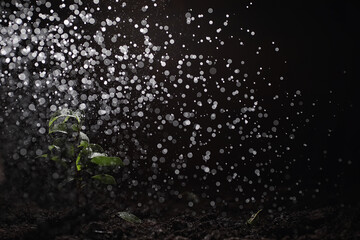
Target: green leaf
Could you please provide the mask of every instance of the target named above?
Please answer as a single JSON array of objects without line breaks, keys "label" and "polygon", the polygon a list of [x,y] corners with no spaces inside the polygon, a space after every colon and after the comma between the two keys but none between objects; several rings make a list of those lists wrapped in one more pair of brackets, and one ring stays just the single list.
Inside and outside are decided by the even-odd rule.
[{"label": "green leaf", "polygon": [[118,212],[116,215],[121,218],[125,220],[126,221],[133,223],[143,223],[141,222],[143,221],[134,215],[130,213],[126,212]]},{"label": "green leaf", "polygon": [[68,132],[67,131],[59,130],[51,130],[50,129],[49,134],[54,133],[59,133],[68,134]]},{"label": "green leaf", "polygon": [[79,145],[78,144],[79,149],[80,147],[87,148],[88,148],[89,144],[87,141],[81,141]]},{"label": "green leaf", "polygon": [[108,156],[104,153],[94,152],[91,151],[91,156],[90,154],[89,158],[92,158],[100,156]]},{"label": "green leaf", "polygon": [[57,156],[53,156],[52,158],[51,156],[51,160],[56,161],[54,162],[59,162],[60,160],[61,159]]},{"label": "green leaf", "polygon": [[68,133],[67,129],[68,131],[66,124],[62,123],[58,124],[56,124],[49,128],[49,134],[53,133],[54,132],[58,132],[67,134]]},{"label": "green leaf", "polygon": [[85,133],[80,131],[80,139],[81,141],[85,141],[89,142],[90,141],[88,137]]},{"label": "green leaf", "polygon": [[54,149],[59,150],[60,150],[60,147],[55,145],[51,145],[47,147],[49,148],[48,149],[51,151]]},{"label": "green leaf", "polygon": [[86,159],[89,158],[89,157],[92,153],[90,149],[89,148],[85,148],[81,150],[81,155],[82,153],[81,157]]},{"label": "green leaf", "polygon": [[63,146],[64,144],[64,139],[60,138],[55,138],[53,141],[53,145],[59,146]]},{"label": "green leaf", "polygon": [[97,144],[89,144],[89,148],[90,147],[92,151],[97,152],[104,152],[103,148],[99,145]]},{"label": "green leaf", "polygon": [[79,124],[80,122],[81,124],[82,114],[79,110],[78,110],[74,112],[73,113],[73,114],[77,120]]},{"label": "green leaf", "polygon": [[55,116],[50,119],[49,123],[49,127],[51,127],[55,121],[62,117],[66,117],[69,115],[57,115],[59,116]]},{"label": "green leaf", "polygon": [[77,157],[76,161],[76,165],[77,171],[81,171],[81,167],[82,167],[80,162],[81,158],[82,152],[80,152]]},{"label": "green leaf", "polygon": [[69,120],[70,116],[68,116],[64,119],[63,123],[65,123]]},{"label": "green leaf", "polygon": [[116,181],[114,177],[110,175],[106,174],[99,174],[101,175],[96,175],[92,176],[92,178],[98,180],[104,184],[110,184],[108,185],[116,184]]},{"label": "green leaf", "polygon": [[53,126],[51,125],[61,116],[54,116],[53,118],[52,116],[49,122],[49,127]]},{"label": "green leaf", "polygon": [[79,129],[79,125],[77,124],[73,124],[71,127],[73,131],[77,132],[81,129]]},{"label": "green leaf", "polygon": [[123,166],[123,163],[121,159],[117,157],[98,156],[97,156],[93,157],[92,156],[91,162],[92,162],[100,166]]},{"label": "green leaf", "polygon": [[80,122],[81,121],[79,116],[75,115],[67,114],[63,114],[61,115],[55,116],[50,119],[49,123],[49,127],[51,127],[55,121],[59,119],[60,118],[65,117],[65,120],[62,122],[65,123],[67,122],[69,118],[75,118],[79,124]]},{"label": "green leaf", "polygon": [[252,214],[252,216],[247,220],[246,224],[251,225],[255,223],[256,223],[257,219],[258,221],[258,217],[259,213],[263,210],[261,209],[254,214]]},{"label": "green leaf", "polygon": [[37,158],[47,158],[48,156],[48,154],[44,154],[42,155],[35,157]]}]

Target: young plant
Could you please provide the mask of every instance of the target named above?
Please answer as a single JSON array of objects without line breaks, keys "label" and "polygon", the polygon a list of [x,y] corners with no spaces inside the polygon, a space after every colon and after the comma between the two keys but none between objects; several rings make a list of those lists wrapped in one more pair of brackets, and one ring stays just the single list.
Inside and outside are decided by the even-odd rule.
[{"label": "young plant", "polygon": [[[101,146],[91,143],[88,136],[82,131],[83,127],[82,125],[83,115],[80,111],[73,111],[65,108],[55,113],[51,118],[49,122],[49,135],[51,139],[51,143],[48,147],[49,153],[41,156],[57,162],[67,168],[70,175],[67,180],[68,183],[75,180],[77,188],[77,196],[79,206],[82,186],[92,180],[98,181],[104,184],[116,184],[116,180],[112,175],[104,173],[100,174],[94,174],[100,171],[109,170],[118,166],[123,166],[123,162],[120,158],[116,157],[107,156]],[[141,223],[141,220],[131,213],[125,212],[119,212],[118,216],[126,221],[133,223]]]},{"label": "young plant", "polygon": [[123,166],[123,162],[120,158],[116,157],[107,156],[101,146],[91,143],[88,136],[83,132],[81,131],[83,127],[82,125],[83,115],[80,111],[73,111],[65,108],[55,113],[51,118],[49,122],[49,134],[51,139],[51,143],[48,148],[49,149],[49,153],[42,156],[59,163],[70,170],[71,175],[68,179],[68,182],[75,180],[79,189],[90,180],[96,180],[105,184],[116,184],[116,180],[112,175],[104,173],[100,174],[94,174],[97,172],[110,169],[117,166]]}]

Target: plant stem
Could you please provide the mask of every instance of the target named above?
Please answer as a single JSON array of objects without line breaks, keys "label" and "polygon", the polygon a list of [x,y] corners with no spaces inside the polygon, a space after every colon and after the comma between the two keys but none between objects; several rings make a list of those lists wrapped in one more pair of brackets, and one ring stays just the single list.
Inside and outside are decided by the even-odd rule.
[{"label": "plant stem", "polygon": [[[77,202],[78,208],[81,208],[81,172],[77,169],[76,158],[75,159],[74,164],[75,162],[76,179],[76,188]],[[79,145],[80,141],[80,133],[81,123],[82,122],[78,123],[77,134],[76,149],[78,150],[77,146]],[[78,152],[76,152],[75,156],[79,155],[78,154]]]}]

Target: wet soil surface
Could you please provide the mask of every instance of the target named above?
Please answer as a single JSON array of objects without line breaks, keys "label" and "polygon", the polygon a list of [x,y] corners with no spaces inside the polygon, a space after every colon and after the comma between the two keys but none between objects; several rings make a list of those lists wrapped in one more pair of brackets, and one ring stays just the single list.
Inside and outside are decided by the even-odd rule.
[{"label": "wet soil surface", "polygon": [[51,207],[43,208],[31,201],[24,202],[9,201],[5,202],[0,198],[0,240],[21,239],[54,239],[59,240],[92,239],[173,239],[181,240],[192,239],[223,239],[231,240],[246,239],[280,239],[284,240],[297,239],[360,239],[360,206],[358,202],[347,204],[336,203],[325,206],[310,207],[305,205],[295,205],[280,211],[271,211],[265,208],[259,215],[258,221],[252,225],[245,224],[252,213],[259,209],[241,209],[229,206],[225,209],[205,209],[195,212],[196,205],[191,209],[178,202],[171,202],[155,205],[145,205],[126,209],[142,219],[142,223],[138,224],[127,222],[117,216],[117,212],[124,210],[123,206],[112,203],[94,205],[79,209],[68,207]]}]

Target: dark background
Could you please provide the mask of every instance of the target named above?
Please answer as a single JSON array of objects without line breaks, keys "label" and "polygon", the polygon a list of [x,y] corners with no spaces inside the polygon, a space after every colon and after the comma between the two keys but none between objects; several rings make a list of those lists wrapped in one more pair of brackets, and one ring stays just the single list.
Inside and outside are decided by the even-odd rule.
[{"label": "dark background", "polygon": [[[279,172],[276,177],[271,178],[280,186],[291,186],[293,192],[299,190],[309,193],[308,198],[315,191],[320,188],[320,195],[327,197],[336,195],[341,198],[354,198],[359,196],[357,189],[359,181],[359,159],[358,137],[360,132],[359,127],[359,107],[357,97],[357,84],[358,74],[356,68],[358,61],[356,56],[358,28],[356,23],[359,22],[356,4],[349,1],[333,1],[321,2],[299,1],[255,1],[250,6],[249,2],[237,1],[169,1],[166,11],[175,15],[183,13],[192,8],[194,12],[206,12],[209,7],[213,8],[215,17],[221,18],[225,14],[236,13],[238,22],[231,21],[229,32],[223,34],[232,33],[236,35],[239,25],[257,31],[254,46],[258,43],[266,48],[269,43],[273,41],[280,47],[281,57],[276,56],[270,52],[266,52],[260,60],[255,60],[256,57],[246,52],[246,56],[251,60],[271,66],[272,70],[269,76],[275,84],[279,84],[279,88],[274,90],[286,94],[301,90],[301,97],[302,105],[297,108],[305,117],[293,118],[291,124],[285,125],[283,130],[290,132],[294,125],[299,127],[291,152],[282,158],[298,159],[289,172],[291,179],[284,183],[285,173]],[[283,117],[294,114],[294,108],[288,107],[286,102],[277,103],[273,101],[269,102],[264,101],[263,104],[272,112],[279,113]],[[239,53],[237,47],[229,44],[220,53],[206,48],[209,53],[217,56],[228,55],[235,57]],[[266,98],[275,94],[260,85],[258,93]],[[229,158],[234,160],[245,151],[241,148],[233,151]],[[278,83],[274,76],[285,73],[285,81]],[[278,144],[288,144],[288,138],[278,138]],[[294,183],[301,179],[301,187],[295,191]],[[220,179],[225,179],[226,173],[216,176]],[[304,118],[310,119],[309,124],[304,124]],[[194,180],[190,185],[195,186],[198,182]],[[276,165],[281,169],[282,160]],[[242,172],[253,171],[245,168]],[[221,143],[222,138],[213,144]],[[307,143],[307,147],[302,147],[303,143]],[[218,70],[218,75],[224,73]],[[234,193],[227,191],[230,195]]]},{"label": "dark background", "polygon": [[[184,9],[190,8],[197,9],[205,9],[209,6],[214,8],[218,14],[235,12],[239,13],[239,21],[251,29],[256,29],[256,37],[263,43],[275,41],[280,47],[282,56],[287,60],[286,65],[269,53],[263,60],[281,66],[277,71],[286,72],[286,81],[282,82],[282,92],[301,90],[303,104],[301,109],[311,120],[309,124],[296,134],[296,143],[289,157],[297,158],[298,160],[291,172],[293,179],[302,179],[303,189],[311,191],[320,187],[323,196],[332,196],[337,195],[343,199],[360,197],[357,190],[359,182],[359,120],[358,81],[359,77],[357,67],[359,61],[356,55],[359,29],[356,25],[359,21],[358,8],[352,1],[254,1],[252,6],[246,10],[242,1],[177,1],[173,8]],[[283,116],[287,114],[285,108],[272,102],[266,105],[270,110],[278,111],[284,111]],[[303,118],[298,118],[293,123],[299,126],[303,125]],[[300,147],[301,143],[308,143],[308,147],[304,148]],[[229,51],[233,51],[232,46],[228,46]],[[261,94],[268,94],[260,89]],[[279,142],[288,140],[282,138]],[[280,175],[278,182],[282,182]]]},{"label": "dark background", "polygon": [[[263,182],[268,182],[271,177],[271,183],[279,187],[279,194],[298,195],[299,191],[309,193],[305,196],[319,195],[326,196],[334,194],[343,198],[360,194],[356,191],[359,181],[359,107],[357,99],[357,85],[358,75],[356,67],[358,62],[356,56],[358,28],[358,8],[349,1],[328,1],[323,3],[306,1],[254,1],[250,7],[249,1],[202,1],[175,0],[158,2],[160,11],[149,13],[158,14],[159,21],[165,21],[176,33],[183,32],[184,36],[179,41],[187,42],[191,40],[191,36],[186,36],[188,28],[184,23],[184,15],[190,8],[195,13],[206,13],[208,8],[214,8],[213,19],[222,19],[226,13],[233,15],[230,26],[219,35],[224,36],[231,34],[245,39],[249,45],[243,50],[231,44],[227,44],[221,51],[205,46],[189,45],[188,51],[194,50],[219,58],[223,56],[231,57],[236,61],[240,61],[239,53],[244,54],[251,64],[246,67],[250,72],[260,65],[272,68],[266,72],[268,79],[275,87],[268,90],[259,80],[256,93],[262,98],[262,104],[271,113],[283,118],[290,116],[291,121],[281,126],[283,132],[288,133],[295,127],[297,131],[295,140],[290,143],[287,134],[274,141],[275,145],[284,146],[291,146],[291,151],[273,162],[273,167],[279,171],[274,175],[263,175]],[[218,193],[213,186],[215,181],[224,182],[229,173],[225,171],[203,182],[195,178],[177,179],[171,188],[218,195],[237,195],[232,191],[238,183],[226,184]],[[153,173],[148,159],[140,162],[134,170],[131,164],[127,169],[130,177],[124,180],[124,184],[134,179],[144,183],[134,187],[132,191],[152,188],[153,184],[164,185],[162,190],[168,191],[162,179],[173,175],[166,173],[175,170],[170,167],[173,156],[168,155],[169,159],[162,167],[158,180],[152,182],[147,180]],[[122,137],[111,144],[111,136],[100,136],[94,130],[90,135],[95,142],[99,142],[113,151],[127,152],[131,161],[139,159],[139,153],[128,139]],[[235,149],[227,157],[215,155],[211,158],[221,161],[226,158],[230,164],[237,161],[254,142],[249,141],[244,143],[244,148]],[[10,145],[6,134],[13,134],[4,124],[1,128],[3,139],[1,139],[3,155],[15,146],[5,146],[5,142]],[[145,1],[128,2],[127,14],[136,20],[138,16],[130,9],[138,9]],[[204,174],[192,168],[203,160],[195,158],[189,164],[183,175]],[[254,41],[239,31],[240,26],[256,31]],[[248,196],[255,189],[261,192],[262,183],[248,187],[242,195]],[[253,173],[254,162],[238,170],[245,175]],[[225,140],[227,136],[222,136],[212,142],[209,147],[215,148]],[[88,115],[89,125],[96,125],[97,113]],[[153,138],[163,138],[163,133],[154,131],[155,137],[143,140],[151,145]],[[93,14],[99,19],[115,12],[101,11]],[[253,50],[260,46],[265,49],[260,58],[256,57]],[[175,154],[184,150],[175,145],[169,147],[169,152]],[[238,106],[234,104],[230,116],[240,116]],[[289,169],[285,170],[284,161],[296,159]],[[172,103],[163,107],[159,101],[159,107],[165,109],[179,109]],[[292,96],[297,90],[301,90],[301,103]],[[20,164],[13,164],[12,168],[30,172],[29,168],[22,168]],[[276,93],[283,97],[280,102],[270,101]],[[219,68],[216,76],[225,76],[228,70]],[[233,142],[239,141],[240,136],[229,132]],[[210,28],[204,27],[198,33],[206,35]],[[128,148],[119,150],[117,146],[125,142]],[[273,49],[275,45],[280,48],[279,55],[275,55]],[[154,36],[155,41],[162,42],[163,36]],[[182,54],[181,49],[175,49],[172,55]],[[270,153],[266,158],[276,158],[276,153]],[[277,79],[282,75],[286,78],[283,82]],[[125,33],[131,34],[132,29],[124,29]],[[174,129],[170,127],[163,132],[172,132]],[[289,102],[294,102],[297,107],[290,107]],[[83,29],[91,33],[92,27]],[[169,15],[171,19],[165,20],[164,15]],[[151,20],[158,21],[153,14]],[[11,100],[3,100],[3,104]],[[227,120],[219,118],[219,122]],[[124,134],[132,135],[130,131]],[[258,81],[255,77],[250,80]],[[212,160],[209,165],[216,163]]]},{"label": "dark background", "polygon": [[[340,190],[348,189],[351,196],[359,195],[355,190],[359,182],[359,150],[358,146],[359,126],[359,106],[357,96],[357,90],[358,72],[356,68],[358,61],[355,53],[358,48],[356,43],[359,30],[355,25],[359,20],[357,13],[358,8],[354,3],[335,1],[319,2],[297,1],[293,2],[279,1],[268,1],[255,4],[254,9],[258,7],[259,11],[254,10],[255,18],[253,24],[261,27],[260,34],[264,34],[264,38],[271,37],[281,44],[288,60],[288,87],[302,89],[304,101],[316,103],[315,107],[305,106],[304,110],[315,116],[309,128],[305,129],[301,136],[311,144],[306,153],[313,160],[309,169],[303,169],[300,163],[297,170],[315,186],[314,178],[329,179],[328,185],[341,185]],[[352,161],[351,165],[344,167],[339,161],[339,157],[345,162]],[[325,193],[331,195],[332,191]],[[323,171],[318,170],[323,167]]]}]

